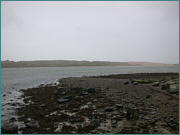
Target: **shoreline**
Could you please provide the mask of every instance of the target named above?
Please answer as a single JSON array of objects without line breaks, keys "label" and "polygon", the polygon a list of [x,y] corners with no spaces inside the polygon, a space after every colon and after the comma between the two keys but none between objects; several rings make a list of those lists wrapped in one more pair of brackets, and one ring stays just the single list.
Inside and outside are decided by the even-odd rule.
[{"label": "shoreline", "polygon": [[[81,133],[85,134],[89,133],[100,134],[107,134],[136,133],[144,134],[148,133],[152,134],[157,133],[166,134],[168,133],[173,134],[179,132],[179,115],[179,94],[170,94],[167,89],[163,90],[161,89],[163,85],[169,81],[173,81],[177,84],[177,77],[180,73],[135,73],[131,74],[120,74],[114,75],[75,77],[64,78],[59,80],[60,84],[49,84],[45,85],[43,84],[35,88],[29,88],[26,90],[20,90],[23,94],[21,97],[25,104],[20,106],[17,110],[18,120],[12,119],[10,123],[23,122],[25,126],[20,128],[19,132],[24,134],[77,134]],[[159,82],[159,86],[152,86],[154,82]],[[131,113],[132,118],[128,117],[128,113]],[[139,83],[135,85],[135,79]],[[138,110],[134,109],[138,107]],[[131,108],[131,111],[127,110]],[[136,112],[137,116],[134,116]]]},{"label": "shoreline", "polygon": [[[176,64],[172,65],[174,64],[170,65],[158,65],[152,66],[154,65],[150,66],[146,65],[148,66],[145,65],[132,65],[126,66],[128,65],[120,66],[112,66],[114,65],[110,66],[57,66],[57,67],[57,68],[66,67],[164,67],[162,66],[166,67],[175,66],[180,66],[178,65],[174,65]],[[48,67],[49,66],[45,67],[44,66],[42,67],[0,67],[3,69],[4,68],[51,68],[51,67],[52,66]],[[53,67],[52,68],[55,68],[56,66],[55,66]]]}]

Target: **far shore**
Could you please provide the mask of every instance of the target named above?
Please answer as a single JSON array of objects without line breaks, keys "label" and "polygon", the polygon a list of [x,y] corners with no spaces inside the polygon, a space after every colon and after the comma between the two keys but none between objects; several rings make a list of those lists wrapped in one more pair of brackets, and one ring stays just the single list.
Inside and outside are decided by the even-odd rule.
[{"label": "far shore", "polygon": [[158,63],[152,62],[120,62],[102,61],[88,61],[82,60],[84,61],[68,60],[45,60],[27,61],[16,61],[18,62],[12,61],[7,60],[5,61],[1,61],[1,68],[14,68],[31,67],[105,67],[123,66],[173,66],[177,64]]},{"label": "far shore", "polygon": [[[126,66],[115,66],[111,65],[113,66],[60,66],[58,67],[54,66],[50,67],[52,66],[47,67],[49,66],[44,67],[46,66],[40,67],[32,67],[34,66],[30,67],[0,67],[3,68],[62,68],[75,67],[159,67],[163,65],[149,66],[144,66],[140,65],[132,66],[134,65]],[[168,67],[169,66],[177,66],[175,65],[164,65]]]}]

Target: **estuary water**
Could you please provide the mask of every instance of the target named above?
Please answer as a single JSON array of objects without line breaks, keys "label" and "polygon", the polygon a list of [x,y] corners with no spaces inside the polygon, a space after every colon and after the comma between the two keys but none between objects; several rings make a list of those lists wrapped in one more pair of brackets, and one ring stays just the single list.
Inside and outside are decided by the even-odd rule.
[{"label": "estuary water", "polygon": [[150,67],[144,66],[122,66],[120,67],[56,67],[26,68],[2,68],[1,71],[1,94],[21,89],[26,89],[30,87],[35,87],[41,84],[57,82],[59,79],[67,77],[73,77],[88,76],[101,75],[116,74],[137,73],[154,73],[179,72],[179,66],[154,66]]},{"label": "estuary water", "polygon": [[25,89],[33,87],[36,87],[41,84],[48,84],[57,83],[59,79],[69,77],[91,76],[103,75],[114,74],[140,73],[163,73],[172,72],[179,73],[179,66],[159,66],[155,67],[155,66],[151,67],[133,66],[122,66],[120,67],[60,67],[28,68],[2,68],[1,71],[1,124],[5,123],[9,121],[14,120],[14,123],[19,127],[23,127],[25,126],[23,122],[18,121],[18,118],[15,111],[19,106],[23,104],[23,99],[19,97],[22,93],[18,90],[22,89]]}]

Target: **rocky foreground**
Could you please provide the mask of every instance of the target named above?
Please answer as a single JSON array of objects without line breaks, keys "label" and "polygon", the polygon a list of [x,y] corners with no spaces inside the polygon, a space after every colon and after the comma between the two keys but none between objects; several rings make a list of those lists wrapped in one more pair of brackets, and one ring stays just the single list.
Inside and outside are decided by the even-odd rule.
[{"label": "rocky foreground", "polygon": [[[23,105],[17,110],[17,114],[20,116],[18,121],[23,121],[25,125],[24,127],[18,129],[19,133],[28,134],[96,134],[179,134],[179,73],[166,73],[152,74],[146,73],[148,74],[133,74],[115,75],[94,77],[65,78],[60,80],[60,84],[45,85],[41,85],[37,88],[33,88],[25,90],[20,90],[24,93],[22,97],[24,99],[25,105]],[[4,133],[11,132],[1,128]]]}]

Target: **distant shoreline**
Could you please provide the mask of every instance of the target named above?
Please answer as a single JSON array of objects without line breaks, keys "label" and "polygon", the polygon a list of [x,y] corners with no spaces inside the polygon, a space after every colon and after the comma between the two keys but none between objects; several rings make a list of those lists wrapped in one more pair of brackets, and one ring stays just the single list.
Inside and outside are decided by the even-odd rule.
[{"label": "distant shoreline", "polygon": [[[64,67],[64,68],[71,67],[157,67],[155,66],[144,66],[140,65],[134,66],[130,65],[132,66],[59,66],[59,68]],[[47,67],[43,66],[41,67],[0,67],[3,68],[56,68],[56,66],[51,66],[53,67],[49,66],[45,66]],[[177,66],[175,65],[165,65],[168,66]],[[161,66],[156,66],[159,67]],[[57,68],[58,68],[58,67],[57,66]]]},{"label": "distant shoreline", "polygon": [[1,61],[1,68],[19,68],[30,67],[28,68],[37,67],[109,67],[126,66],[173,66],[177,64],[156,63],[152,62],[119,62],[101,61],[85,61],[67,60],[48,60],[30,61],[16,61],[18,62],[12,61],[7,60],[5,61]]}]

